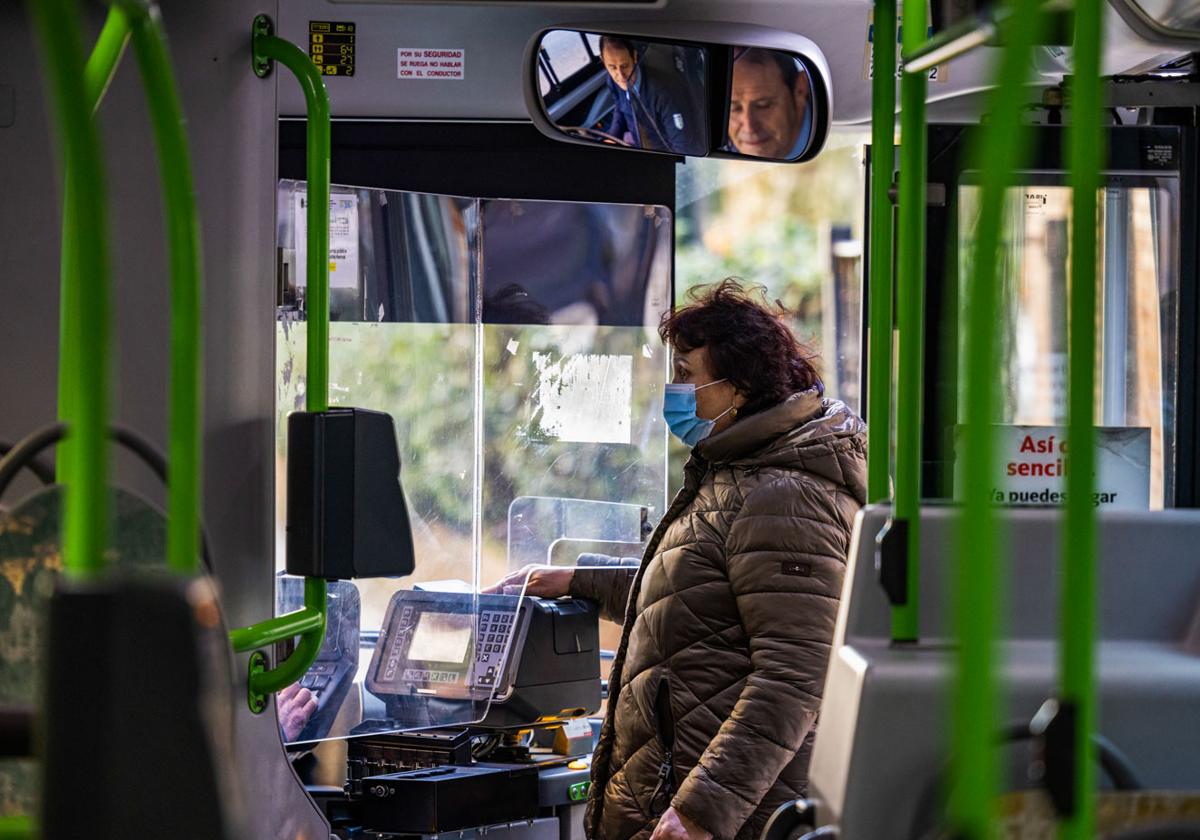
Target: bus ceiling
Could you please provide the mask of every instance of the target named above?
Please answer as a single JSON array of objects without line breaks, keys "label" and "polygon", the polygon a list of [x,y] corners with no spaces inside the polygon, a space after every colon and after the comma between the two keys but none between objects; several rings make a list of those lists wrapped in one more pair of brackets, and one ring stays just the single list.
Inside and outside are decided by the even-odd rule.
[{"label": "bus ceiling", "polygon": [[[872,3],[867,0],[798,0],[786,4],[764,0],[664,0],[656,2],[547,4],[441,2],[424,4],[380,2],[343,5],[314,0],[280,3],[276,32],[285,39],[313,48],[314,28],[326,23],[353,25],[356,36],[349,75],[341,68],[325,73],[334,118],[445,120],[530,120],[524,81],[526,49],[535,34],[552,28],[602,30],[606,21],[630,35],[644,34],[662,39],[735,43],[738,38],[695,38],[696,27],[732,31],[749,26],[808,39],[825,58],[832,91],[832,125],[870,122]],[[1107,75],[1145,74],[1188,52],[1186,30],[1167,45],[1149,40],[1156,30],[1135,0],[1112,0],[1119,14],[1107,15],[1103,72]],[[992,80],[997,49],[986,46],[930,70],[930,121],[977,121],[983,99],[978,95]],[[1069,49],[1050,46],[1040,50],[1037,66],[1045,86],[1056,86],[1070,71]],[[296,85],[280,84],[278,106],[281,117],[298,117],[304,114],[304,99]],[[426,68],[425,61],[447,62],[445,67]]]}]

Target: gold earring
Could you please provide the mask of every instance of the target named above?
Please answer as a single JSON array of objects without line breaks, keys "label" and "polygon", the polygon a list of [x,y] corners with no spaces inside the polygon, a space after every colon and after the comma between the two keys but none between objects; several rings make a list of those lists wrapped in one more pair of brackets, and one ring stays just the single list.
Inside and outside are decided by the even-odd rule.
[{"label": "gold earring", "polygon": [[735,405],[731,410],[731,420],[736,420],[738,415],[738,411]]}]

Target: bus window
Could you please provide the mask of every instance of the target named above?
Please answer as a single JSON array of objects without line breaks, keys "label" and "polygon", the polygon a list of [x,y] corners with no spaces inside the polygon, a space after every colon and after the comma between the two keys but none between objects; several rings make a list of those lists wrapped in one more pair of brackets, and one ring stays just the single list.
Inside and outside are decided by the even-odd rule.
[{"label": "bus window", "polygon": [[[1178,181],[1171,177],[1113,176],[1101,193],[1098,248],[1101,267],[1097,277],[1096,425],[1111,427],[1139,427],[1150,429],[1150,505],[1156,509],[1173,505],[1174,488],[1178,291]],[[1069,273],[1070,188],[1029,178],[1030,183],[1009,190],[1007,239],[1003,243],[1002,288],[1005,332],[1001,335],[1001,396],[996,423],[1055,427],[1067,423],[1067,293]],[[968,276],[969,242],[973,239],[979,188],[970,184],[960,188],[960,279]]]}]

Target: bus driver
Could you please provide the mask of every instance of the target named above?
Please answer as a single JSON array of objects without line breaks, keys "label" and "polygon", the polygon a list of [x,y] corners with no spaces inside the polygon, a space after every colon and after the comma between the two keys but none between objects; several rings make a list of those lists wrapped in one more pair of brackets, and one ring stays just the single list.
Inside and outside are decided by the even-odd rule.
[{"label": "bus driver", "polygon": [[614,104],[611,120],[605,131],[616,139],[638,148],[687,154],[703,153],[703,141],[696,136],[697,127],[687,104],[687,97],[678,84],[645,66],[634,42],[626,38],[604,35],[599,40],[600,56],[608,76],[607,85]]}]

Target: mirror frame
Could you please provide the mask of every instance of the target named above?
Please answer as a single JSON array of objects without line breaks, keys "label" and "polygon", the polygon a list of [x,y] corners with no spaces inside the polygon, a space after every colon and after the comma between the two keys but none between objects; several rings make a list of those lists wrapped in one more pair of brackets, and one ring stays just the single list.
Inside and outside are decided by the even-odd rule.
[{"label": "mirror frame", "polygon": [[[569,136],[553,123],[544,108],[539,88],[537,71],[538,45],[548,32],[559,30],[618,35],[643,40],[697,47],[705,50],[708,79],[708,152],[693,156],[793,164],[811,160],[823,149],[832,125],[832,85],[828,63],[822,51],[812,40],[797,34],[767,27],[741,23],[709,21],[627,21],[569,22],[539,28],[528,41],[523,59],[522,82],[527,111],[538,131],[557,141],[584,145],[590,148],[604,148],[605,144]],[[728,58],[734,47],[756,47],[798,54],[809,74],[813,93],[813,139],[805,153],[793,161],[760,158],[720,150],[719,146],[726,134],[732,69]],[[684,158],[676,152],[637,149],[632,151]],[[611,147],[612,151],[631,151],[619,147]]]}]

